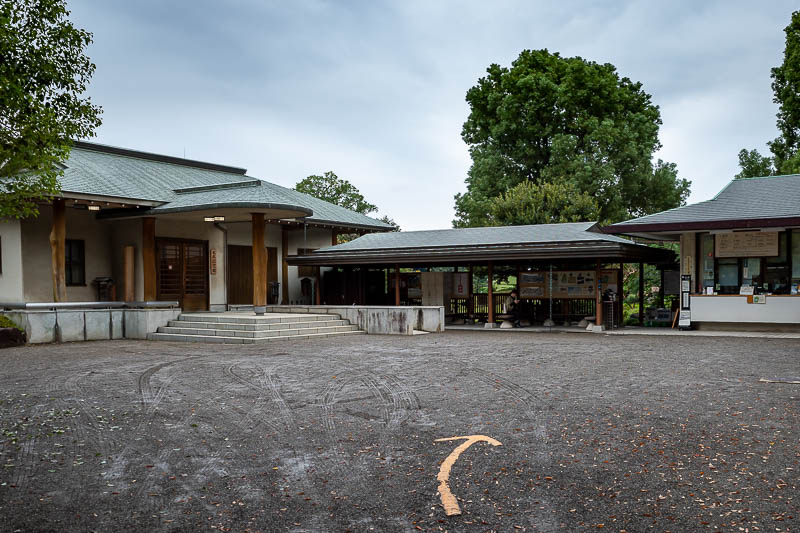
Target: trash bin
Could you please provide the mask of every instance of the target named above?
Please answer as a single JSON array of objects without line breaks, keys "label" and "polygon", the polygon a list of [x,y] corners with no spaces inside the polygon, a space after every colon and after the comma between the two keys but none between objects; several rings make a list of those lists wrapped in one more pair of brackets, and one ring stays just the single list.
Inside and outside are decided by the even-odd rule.
[{"label": "trash bin", "polygon": [[115,281],[109,277],[99,277],[94,279],[92,283],[96,287],[97,301],[114,301],[116,296],[115,292]]}]

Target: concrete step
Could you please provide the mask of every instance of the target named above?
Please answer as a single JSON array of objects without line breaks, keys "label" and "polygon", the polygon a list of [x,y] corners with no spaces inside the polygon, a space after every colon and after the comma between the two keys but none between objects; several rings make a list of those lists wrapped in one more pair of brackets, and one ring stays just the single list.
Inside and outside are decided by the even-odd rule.
[{"label": "concrete step", "polygon": [[183,320],[170,320],[166,326],[170,327],[194,329],[221,330],[262,331],[274,330],[295,329],[306,327],[332,327],[337,326],[350,325],[349,320],[336,319],[329,316],[327,320],[322,320],[298,322],[254,323],[227,323]]},{"label": "concrete step", "polygon": [[178,320],[192,322],[204,322],[238,324],[268,324],[298,322],[306,322],[325,321],[341,319],[340,315],[332,314],[281,315],[273,316],[258,316],[251,314],[244,313],[240,314],[226,313],[189,313],[179,315]]},{"label": "concrete step", "polygon": [[256,338],[207,335],[189,335],[166,333],[152,333],[148,334],[148,340],[190,342],[214,343],[229,344],[259,344],[271,342],[298,340],[305,340],[367,334],[363,331],[359,330],[325,333],[314,333],[295,335],[282,335],[270,337],[262,337]]},{"label": "concrete step", "polygon": [[158,327],[158,333],[163,333],[183,335],[217,336],[230,337],[257,338],[262,338],[282,336],[295,336],[309,334],[318,334],[357,331],[358,327],[348,324],[340,324],[332,326],[318,326],[317,323],[305,323],[302,327],[268,330],[219,329],[172,326]]}]

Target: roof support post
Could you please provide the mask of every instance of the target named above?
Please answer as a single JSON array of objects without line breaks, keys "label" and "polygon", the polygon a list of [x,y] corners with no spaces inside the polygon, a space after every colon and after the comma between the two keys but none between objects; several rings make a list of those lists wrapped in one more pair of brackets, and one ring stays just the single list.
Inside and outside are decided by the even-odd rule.
[{"label": "roof support post", "polygon": [[487,323],[491,328],[494,324],[494,312],[493,289],[493,265],[492,261],[488,261],[488,316]]},{"label": "roof support post", "polygon": [[253,270],[253,304],[255,315],[263,315],[266,311],[267,281],[267,259],[264,239],[265,225],[265,218],[263,213],[251,213],[251,223]]},{"label": "roof support post", "polygon": [[617,275],[618,298],[616,304],[617,311],[620,322],[620,327],[624,326],[624,263],[619,263],[619,269]]},{"label": "roof support post", "polygon": [[152,217],[147,217],[142,219],[142,227],[143,235],[142,248],[144,301],[153,301],[157,299],[156,274],[155,225],[156,219]]},{"label": "roof support post", "polygon": [[600,284],[601,264],[598,262],[596,266],[596,303],[595,322],[597,326],[603,326],[603,306],[602,293]]},{"label": "roof support post", "polygon": [[282,290],[282,304],[287,305],[289,304],[288,263],[287,264],[288,248],[288,242],[289,238],[288,233],[288,227],[282,224],[281,229],[282,252],[281,259],[281,272],[282,280],[281,284]]},{"label": "roof support post", "polygon": [[333,230],[331,235],[332,235],[331,247],[337,245],[338,241],[338,232],[334,230]]},{"label": "roof support post", "polygon": [[66,302],[67,298],[66,294],[65,267],[65,241],[66,233],[65,210],[65,201],[62,197],[52,201],[53,217],[51,231],[49,237],[51,249],[51,267],[53,294],[53,301],[58,302]]},{"label": "roof support post", "polygon": [[399,264],[395,264],[395,306],[400,306],[400,269]]},{"label": "roof support post", "polygon": [[645,273],[644,263],[640,262],[639,265],[639,285],[638,290],[639,312],[639,325],[642,326],[644,325],[644,292],[645,276],[644,271]]},{"label": "roof support post", "polygon": [[321,267],[317,266],[316,269],[316,277],[315,300],[315,305],[321,305],[321,300],[322,278],[322,274]]},{"label": "roof support post", "polygon": [[468,296],[467,309],[470,320],[474,315],[474,306],[473,283],[473,265],[470,263],[468,266],[468,270],[467,293]]}]

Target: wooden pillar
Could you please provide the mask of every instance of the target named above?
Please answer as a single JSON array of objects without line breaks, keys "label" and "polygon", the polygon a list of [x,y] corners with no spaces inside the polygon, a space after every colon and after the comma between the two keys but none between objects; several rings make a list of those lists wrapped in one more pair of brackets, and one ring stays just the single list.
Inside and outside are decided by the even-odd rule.
[{"label": "wooden pillar", "polygon": [[617,311],[621,327],[624,326],[624,271],[624,263],[620,263],[618,272],[617,277],[618,294],[617,301]]},{"label": "wooden pillar", "polygon": [[135,250],[134,246],[129,245],[124,247],[123,256],[123,301],[135,301]]},{"label": "wooden pillar", "polygon": [[321,267],[316,267],[316,275],[317,273],[316,280],[317,280],[315,290],[315,305],[321,305],[322,276]]},{"label": "wooden pillar", "polygon": [[665,278],[663,265],[660,269],[660,274],[659,297],[659,308],[664,308],[665,302],[665,293],[664,284]]},{"label": "wooden pillar", "polygon": [[156,279],[156,264],[155,241],[155,225],[156,219],[151,217],[142,219],[143,238],[142,249],[144,292],[144,301],[151,301],[156,300],[157,296]]},{"label": "wooden pillar", "polygon": [[399,264],[395,264],[395,306],[400,306],[400,269]]},{"label": "wooden pillar", "polygon": [[639,319],[640,325],[644,325],[644,263],[639,262],[639,286],[638,290],[639,310]]},{"label": "wooden pillar", "polygon": [[473,284],[473,265],[469,263],[468,270],[468,283],[467,281],[468,288],[468,300],[467,304],[468,314],[470,317],[474,316],[474,307]]},{"label": "wooden pillar", "polygon": [[53,218],[51,230],[49,237],[51,249],[51,266],[53,297],[53,302],[66,302],[67,298],[66,294],[65,265],[65,248],[66,232],[65,209],[65,202],[64,198],[54,199],[52,204],[53,214]]},{"label": "wooden pillar", "polygon": [[266,310],[267,296],[267,257],[264,239],[265,227],[265,217],[263,213],[251,213],[251,224],[253,271],[253,300],[254,312],[258,315],[264,314]]},{"label": "wooden pillar", "polygon": [[338,232],[336,231],[332,231],[332,240],[331,245],[334,246],[338,244]]},{"label": "wooden pillar", "polygon": [[494,324],[494,313],[493,290],[493,264],[490,260],[488,263],[488,286],[487,284],[488,292],[488,315],[487,324]]},{"label": "wooden pillar", "polygon": [[596,306],[595,321],[596,325],[601,326],[603,325],[602,293],[600,283],[601,266],[599,262],[596,267]]},{"label": "wooden pillar", "polygon": [[281,285],[282,289],[282,304],[287,305],[289,304],[288,264],[286,259],[288,255],[288,226],[281,226],[282,250],[281,264],[282,281]]}]

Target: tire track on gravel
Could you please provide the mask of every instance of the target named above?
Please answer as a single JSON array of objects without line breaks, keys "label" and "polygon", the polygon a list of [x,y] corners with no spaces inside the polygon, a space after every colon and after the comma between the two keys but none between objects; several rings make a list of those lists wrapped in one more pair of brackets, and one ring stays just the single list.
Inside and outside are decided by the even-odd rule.
[{"label": "tire track on gravel", "polygon": [[536,435],[543,444],[546,439],[546,424],[544,415],[540,407],[540,399],[532,392],[511,380],[501,376],[483,368],[471,366],[464,362],[464,368],[463,373],[470,374],[480,381],[504,391],[521,405],[527,417],[531,421],[535,424],[534,430]]}]

